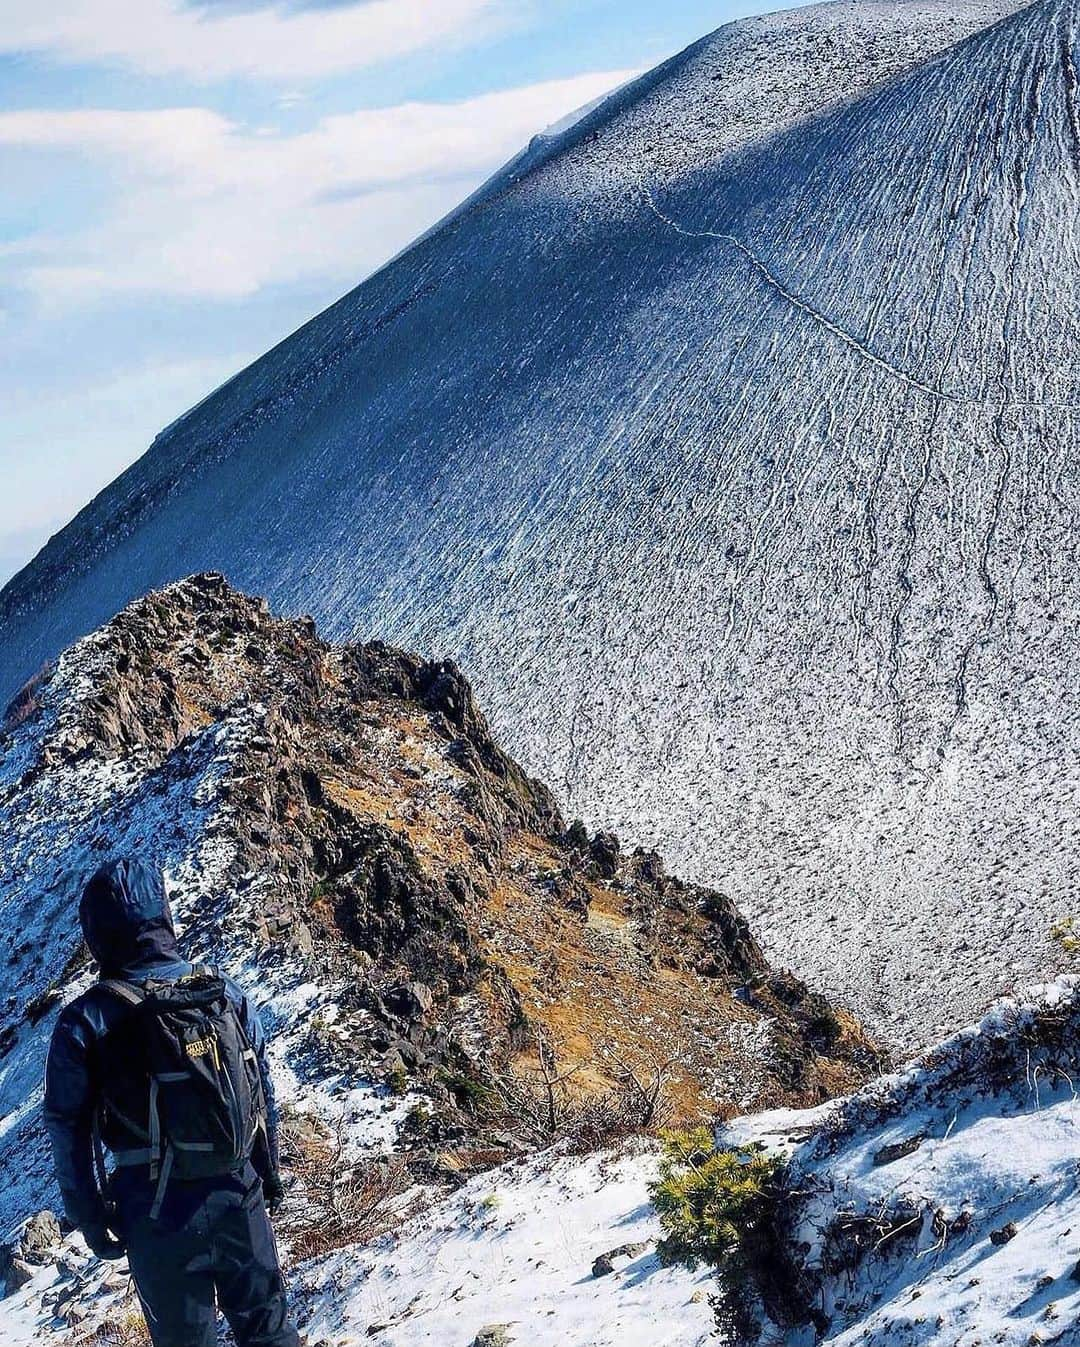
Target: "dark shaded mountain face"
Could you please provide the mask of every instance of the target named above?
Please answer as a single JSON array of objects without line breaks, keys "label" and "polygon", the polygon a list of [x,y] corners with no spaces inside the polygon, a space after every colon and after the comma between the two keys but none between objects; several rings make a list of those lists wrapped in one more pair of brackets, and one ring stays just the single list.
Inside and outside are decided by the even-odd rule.
[{"label": "dark shaded mountain face", "polygon": [[688,875],[728,889],[755,919],[767,949],[844,996],[905,1047],[969,1018],[999,988],[1064,960],[1049,931],[1076,903],[1075,537],[1080,130],[1076,5],[831,5],[729,26],[611,100],[561,137],[535,144],[439,230],[177,422],[2,593],[3,678],[11,689],[43,659],[149,586],[211,565],[288,611],[310,610],[333,637],[372,634],[458,659],[477,685],[498,732],[528,770],[548,773],[569,811],[663,851]]}]

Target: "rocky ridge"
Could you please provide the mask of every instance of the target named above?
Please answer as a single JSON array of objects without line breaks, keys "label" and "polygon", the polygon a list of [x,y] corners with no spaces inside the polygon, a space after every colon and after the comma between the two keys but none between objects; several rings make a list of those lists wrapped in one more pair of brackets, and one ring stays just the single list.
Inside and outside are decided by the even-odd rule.
[{"label": "rocky ridge", "polygon": [[[279,1030],[282,1073],[310,1082],[344,1079],[412,1102],[387,1145],[408,1152],[413,1173],[452,1180],[573,1131],[583,1144],[665,1119],[725,1116],[751,1105],[816,1101],[861,1081],[877,1058],[856,1024],[790,975],[770,968],[731,899],[668,876],[659,857],[564,821],[549,790],[522,772],[494,741],[458,668],[380,645],[334,646],[321,641],[309,619],[284,621],[213,574],[195,576],[138,601],[32,681],[13,701],[5,720],[0,801],[7,860],[0,896],[12,989],[0,1033],[11,1079],[32,1080],[55,1008],[91,975],[73,927],[74,895],[85,870],[107,855],[138,848],[162,860],[189,949],[224,963],[262,995]],[[47,1183],[47,1164],[29,1126],[14,1150]],[[32,915],[49,926],[55,943],[21,935]]]}]

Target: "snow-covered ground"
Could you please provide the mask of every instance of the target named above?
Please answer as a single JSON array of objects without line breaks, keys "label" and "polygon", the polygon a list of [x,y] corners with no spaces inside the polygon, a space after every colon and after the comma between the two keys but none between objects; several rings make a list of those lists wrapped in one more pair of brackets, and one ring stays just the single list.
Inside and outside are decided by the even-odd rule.
[{"label": "snow-covered ground", "polygon": [[[970,1347],[977,1343],[1019,1347],[1080,1342],[1080,1106],[1075,1085],[1080,1039],[1080,979],[1070,978],[999,1005],[979,1024],[944,1043],[907,1069],[814,1113],[779,1112],[737,1121],[726,1133],[735,1141],[757,1140],[790,1154],[793,1187],[804,1192],[792,1238],[804,1248],[803,1262],[820,1287],[816,1303],[829,1323],[824,1340],[839,1347]],[[860,1260],[851,1253],[857,1244],[866,1252]]]},{"label": "snow-covered ground", "polygon": [[[762,1341],[808,1347],[816,1341],[842,1347],[1031,1347],[1080,1342],[1080,1107],[1070,1074],[1080,1068],[1080,980],[1071,978],[997,1007],[984,1021],[855,1095],[806,1111],[778,1111],[737,1120],[721,1130],[725,1143],[758,1141],[786,1156],[798,1199],[789,1233],[812,1287],[823,1330],[788,1325]],[[388,1235],[294,1265],[289,1274],[298,1315],[309,1341],[337,1347],[442,1347],[446,1344],[533,1347],[698,1347],[728,1341],[717,1329],[712,1302],[718,1288],[710,1273],[663,1266],[655,1252],[659,1226],[647,1198],[657,1159],[648,1143],[634,1143],[614,1152],[584,1157],[549,1152],[505,1165],[404,1217]],[[123,1265],[108,1267],[88,1258],[77,1236],[23,1287],[0,1303],[0,1340],[13,1347],[57,1339],[76,1321],[80,1332],[125,1321],[134,1308]],[[351,1123],[354,1144],[378,1146],[380,1122],[360,1113]],[[613,1272],[593,1267],[600,1255],[608,1255]]]},{"label": "snow-covered ground", "polygon": [[733,23],[536,146],[443,227],[178,421],[0,599],[0,686],[14,680],[146,586],[212,565],[285,611],[311,610],[329,635],[372,634],[461,661],[514,756],[556,785],[567,814],[659,848],[678,871],[728,891],[755,920],[773,958],[845,998],[905,1052],[976,1016],[997,993],[1069,965],[1050,929],[1080,907],[1080,723],[1075,704],[1080,339],[1076,0],[844,2]]},{"label": "snow-covered ground", "polygon": [[[482,1176],[401,1232],[362,1250],[346,1250],[299,1272],[295,1278],[302,1304],[311,1312],[307,1333],[332,1343],[372,1341],[379,1347],[438,1347],[459,1342],[464,1347],[485,1327],[504,1324],[510,1341],[532,1347],[697,1347],[713,1339],[710,1275],[661,1266],[654,1251],[659,1227],[645,1190],[655,1171],[655,1159],[646,1154],[573,1159],[544,1157]],[[611,1260],[615,1272],[597,1276],[591,1271],[596,1258],[626,1248]]]},{"label": "snow-covered ground", "polygon": [[[904,1119],[874,1135],[859,1137],[828,1169],[843,1198],[870,1210],[908,1196],[925,1206],[917,1246],[905,1255],[884,1261],[877,1272],[836,1288],[832,1307],[836,1320],[854,1319],[852,1326],[829,1336],[840,1347],[983,1341],[1018,1347],[1041,1342],[1080,1340],[1080,1211],[1077,1191],[1080,1148],[1080,1106],[1070,1086],[1060,1085],[1004,1111],[998,1102],[979,1101],[945,1115],[941,1107]],[[898,1142],[925,1128],[928,1140],[908,1158],[875,1168],[871,1157],[882,1145]],[[978,1216],[971,1237],[958,1237],[952,1249],[933,1214],[941,1211],[950,1222],[969,1210]],[[997,1245],[990,1236],[998,1230],[1012,1237]]]},{"label": "snow-covered ground", "polygon": [[[827,1274],[820,1306],[830,1322],[821,1340],[837,1347],[1027,1347],[1080,1341],[1080,1104],[1068,1079],[1051,1084],[1044,1055],[1022,1044],[1028,1016],[1058,1004],[1073,1020],[1067,1056],[1077,1068],[1077,983],[1040,989],[1024,1003],[1002,1006],[985,1022],[895,1077],[887,1077],[850,1099],[813,1110],[745,1118],[726,1131],[732,1139],[761,1141],[790,1155],[798,1185],[809,1190],[794,1237],[805,1242],[807,1266],[836,1253],[836,1226],[860,1216],[877,1222],[864,1263]],[[658,1233],[644,1191],[656,1162],[648,1157],[539,1160],[477,1179],[454,1198],[379,1247],[342,1253],[299,1274],[315,1336],[396,1347],[469,1342],[480,1327],[506,1322],[515,1342],[544,1347],[658,1347],[717,1342],[708,1276],[659,1266],[651,1243]],[[592,1278],[591,1260],[615,1246],[646,1245],[618,1261],[614,1277]],[[918,1149],[882,1164],[882,1148],[922,1137]],[[1021,1071],[1000,1089],[992,1084],[1005,1056]],[[814,1333],[794,1331],[786,1340],[809,1347]],[[892,1212],[903,1213],[896,1234],[885,1219]]]},{"label": "snow-covered ground", "polygon": [[[293,1298],[309,1342],[349,1347],[371,1342],[376,1347],[468,1347],[485,1328],[505,1327],[508,1342],[531,1347],[699,1347],[715,1339],[709,1274],[661,1266],[653,1248],[659,1230],[645,1191],[656,1165],[648,1153],[578,1159],[542,1157],[478,1177],[436,1207],[368,1247],[345,1249],[291,1270]],[[101,1323],[120,1323],[133,1308],[125,1265],[107,1266],[87,1257],[78,1237],[68,1239],[59,1267],[51,1264],[0,1304],[0,1338],[6,1347],[22,1347],[63,1333],[72,1295],[87,1314],[84,1332]],[[593,1275],[594,1260],[610,1254],[614,1272]]]}]

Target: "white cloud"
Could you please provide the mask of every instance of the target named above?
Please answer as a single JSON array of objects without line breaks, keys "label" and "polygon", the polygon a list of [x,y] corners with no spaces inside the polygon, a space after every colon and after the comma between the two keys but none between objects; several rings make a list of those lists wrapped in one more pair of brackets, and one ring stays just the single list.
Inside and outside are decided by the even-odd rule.
[{"label": "white cloud", "polygon": [[312,129],[295,135],[261,134],[199,107],[137,112],[102,110],[12,112],[0,116],[0,144],[73,151],[100,168],[114,190],[110,210],[94,227],[65,235],[25,238],[7,256],[8,283],[32,292],[46,305],[61,306],[124,292],[236,298],[250,295],[263,287],[322,275],[358,280],[434,221],[541,128],[625,80],[630,72],[612,70],[538,84],[451,104],[410,103],[326,118]]},{"label": "white cloud", "polygon": [[293,10],[279,3],[233,13],[190,7],[181,0],[0,0],[0,52],[37,52],[67,63],[119,63],[150,74],[180,74],[199,81],[239,76],[267,79],[295,79],[335,74],[398,58],[416,50],[475,36],[515,7],[503,0],[370,0],[339,7]]}]

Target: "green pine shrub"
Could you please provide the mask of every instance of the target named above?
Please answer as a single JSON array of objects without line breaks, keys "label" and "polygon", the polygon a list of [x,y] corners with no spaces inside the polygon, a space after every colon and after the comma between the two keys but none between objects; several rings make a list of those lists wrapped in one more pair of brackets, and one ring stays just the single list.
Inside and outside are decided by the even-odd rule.
[{"label": "green pine shrub", "polygon": [[751,1273],[763,1244],[767,1244],[779,1194],[783,1162],[753,1145],[718,1150],[711,1131],[702,1127],[689,1131],[664,1132],[658,1179],[650,1185],[649,1194],[665,1233],[657,1247],[661,1259],[670,1264],[681,1264],[693,1270],[705,1263],[742,1279]]}]

